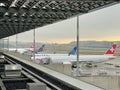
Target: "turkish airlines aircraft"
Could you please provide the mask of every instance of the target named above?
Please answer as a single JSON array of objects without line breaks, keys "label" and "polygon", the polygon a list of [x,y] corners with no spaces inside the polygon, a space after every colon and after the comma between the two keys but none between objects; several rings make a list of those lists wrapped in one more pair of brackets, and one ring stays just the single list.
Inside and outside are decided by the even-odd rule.
[{"label": "turkish airlines aircraft", "polygon": [[[48,55],[44,56],[35,56],[35,60],[40,63],[46,64],[53,63],[68,64],[73,64],[77,62],[77,56],[75,55],[68,55],[70,56],[66,55]],[[116,56],[114,56],[114,53],[117,46],[117,44],[113,43],[111,47],[106,51],[104,55],[79,55],[79,62],[83,62],[92,63],[92,62],[97,63],[109,60],[116,58]]]}]

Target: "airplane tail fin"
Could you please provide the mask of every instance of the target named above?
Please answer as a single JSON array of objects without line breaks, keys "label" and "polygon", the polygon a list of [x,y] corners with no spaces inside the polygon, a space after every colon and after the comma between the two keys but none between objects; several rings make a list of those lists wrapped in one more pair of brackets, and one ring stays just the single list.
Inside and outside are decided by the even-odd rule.
[{"label": "airplane tail fin", "polygon": [[34,45],[32,45],[28,48],[34,48]]},{"label": "airplane tail fin", "polygon": [[32,44],[29,48],[30,51],[34,51],[34,45]]},{"label": "airplane tail fin", "polygon": [[43,50],[44,46],[45,47],[44,43],[38,50],[38,52],[44,51]]},{"label": "airplane tail fin", "polygon": [[117,45],[116,43],[113,43],[111,47],[107,50],[105,54],[109,55],[113,55],[116,49]]},{"label": "airplane tail fin", "polygon": [[70,57],[70,55],[74,55],[76,53],[77,47],[76,45],[68,54]]}]

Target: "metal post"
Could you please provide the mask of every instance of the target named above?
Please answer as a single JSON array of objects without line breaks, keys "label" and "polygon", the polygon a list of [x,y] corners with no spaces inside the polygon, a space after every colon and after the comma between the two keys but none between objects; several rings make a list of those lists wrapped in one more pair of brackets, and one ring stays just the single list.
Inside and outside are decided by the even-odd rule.
[{"label": "metal post", "polygon": [[2,49],[2,39],[0,40],[1,44],[0,47],[1,45],[1,51]]},{"label": "metal post", "polygon": [[17,40],[18,38],[16,33],[16,53],[17,51],[17,46],[18,44]]},{"label": "metal post", "polygon": [[9,50],[9,36],[8,38],[8,52]]},{"label": "metal post", "polygon": [[76,73],[78,77],[79,75],[79,16],[77,16],[77,70]]},{"label": "metal post", "polygon": [[34,57],[34,62],[35,60],[35,28],[34,26],[33,35],[33,40],[34,52],[33,51]]},{"label": "metal post", "polygon": [[4,51],[4,38],[3,40],[3,53]]},{"label": "metal post", "polygon": [[0,50],[2,49],[1,45],[2,47],[1,42],[1,38],[0,41]]}]

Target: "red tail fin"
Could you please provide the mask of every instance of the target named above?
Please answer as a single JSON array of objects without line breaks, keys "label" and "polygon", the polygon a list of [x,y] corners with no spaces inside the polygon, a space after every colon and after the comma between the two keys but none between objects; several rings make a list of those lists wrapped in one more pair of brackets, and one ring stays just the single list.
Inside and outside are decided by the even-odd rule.
[{"label": "red tail fin", "polygon": [[32,45],[28,48],[34,48],[34,45]]},{"label": "red tail fin", "polygon": [[115,50],[117,46],[116,42],[115,44],[114,42],[111,47],[107,50],[105,54],[114,54]]}]

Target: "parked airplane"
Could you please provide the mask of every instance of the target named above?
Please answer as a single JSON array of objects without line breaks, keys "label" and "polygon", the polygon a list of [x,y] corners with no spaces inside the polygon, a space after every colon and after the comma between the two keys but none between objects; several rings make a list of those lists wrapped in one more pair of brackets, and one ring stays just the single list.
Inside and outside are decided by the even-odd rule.
[{"label": "parked airplane", "polygon": [[[36,54],[32,56],[31,59],[32,61],[34,58],[35,55],[35,57],[36,60],[38,60],[42,58],[46,58],[50,56],[66,56],[75,55],[77,49],[76,45],[68,54],[55,54],[57,53],[53,54]],[[43,47],[44,49],[43,45],[38,51],[38,52],[43,51]]]},{"label": "parked airplane", "polygon": [[[23,51],[25,50],[22,51],[21,49],[21,53],[19,50],[19,53],[24,54],[30,52],[32,52],[33,54],[34,50],[34,45],[33,48],[32,46],[30,50]],[[36,49],[35,48],[35,53],[37,53],[42,52],[45,46],[44,43],[40,48]]]},{"label": "parked airplane", "polygon": [[[77,62],[77,58],[76,55],[69,55],[71,56],[67,55],[63,56],[65,55],[51,55],[39,56],[35,55],[35,59],[37,62],[46,64],[53,63],[69,64],[75,64]],[[113,43],[111,47],[108,49],[104,55],[79,55],[79,62],[82,63],[80,62],[90,63],[88,64],[93,63],[97,63],[113,59],[117,56],[114,56],[114,53],[117,46],[117,44]],[[31,57],[32,60],[34,57]]]},{"label": "parked airplane", "polygon": [[[22,54],[28,51],[33,51],[34,50],[34,46],[32,45],[28,48],[17,48],[17,53],[18,51],[21,55]],[[16,48],[9,48],[9,51],[16,51]]]},{"label": "parked airplane", "polygon": [[[35,50],[35,54],[36,54],[43,51],[43,50],[45,46],[44,43],[40,48],[36,49]],[[34,50],[34,47],[33,50],[29,50],[22,53],[23,54],[25,54],[31,56],[33,54]]]}]

